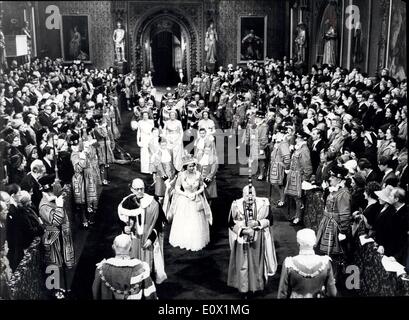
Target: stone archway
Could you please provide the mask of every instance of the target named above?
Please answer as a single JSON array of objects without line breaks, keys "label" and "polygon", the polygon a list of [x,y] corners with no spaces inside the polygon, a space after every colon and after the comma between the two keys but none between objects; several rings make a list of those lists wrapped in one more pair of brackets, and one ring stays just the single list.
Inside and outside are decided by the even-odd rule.
[{"label": "stone archway", "polygon": [[172,28],[172,24],[177,25],[180,29],[185,47],[182,51],[183,57],[183,68],[189,82],[192,79],[196,71],[200,69],[201,64],[201,60],[199,34],[196,27],[184,14],[173,9],[154,9],[138,19],[132,28],[133,34],[131,38],[132,44],[131,48],[132,68],[136,73],[139,76],[150,68],[149,59],[149,44],[153,33],[158,32],[154,29],[161,28]]}]

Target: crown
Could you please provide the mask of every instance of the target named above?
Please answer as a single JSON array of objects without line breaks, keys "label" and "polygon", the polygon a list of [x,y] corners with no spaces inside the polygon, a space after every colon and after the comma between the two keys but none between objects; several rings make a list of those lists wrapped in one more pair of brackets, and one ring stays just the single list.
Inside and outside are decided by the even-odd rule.
[{"label": "crown", "polygon": [[182,156],[182,162],[183,166],[194,163],[195,163],[198,161],[193,157],[194,156],[188,153],[186,153],[186,154]]}]

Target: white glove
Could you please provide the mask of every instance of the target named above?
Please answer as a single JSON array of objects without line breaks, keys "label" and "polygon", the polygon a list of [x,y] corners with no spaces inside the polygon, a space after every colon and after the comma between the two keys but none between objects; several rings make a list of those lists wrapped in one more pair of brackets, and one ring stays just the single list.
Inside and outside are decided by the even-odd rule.
[{"label": "white glove", "polygon": [[339,232],[338,237],[339,241],[342,241],[346,239],[346,236],[344,234],[340,233]]},{"label": "white glove", "polygon": [[64,201],[63,197],[61,196],[63,195],[59,196],[60,197],[56,198],[56,203],[57,207],[63,207]]}]

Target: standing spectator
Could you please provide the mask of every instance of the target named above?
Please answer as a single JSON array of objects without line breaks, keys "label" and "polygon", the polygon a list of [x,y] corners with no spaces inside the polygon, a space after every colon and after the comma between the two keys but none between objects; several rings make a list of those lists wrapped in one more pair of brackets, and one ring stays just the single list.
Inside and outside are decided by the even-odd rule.
[{"label": "standing spectator", "polygon": [[30,166],[30,171],[23,179],[21,183],[21,189],[25,190],[32,194],[31,196],[33,207],[37,210],[42,197],[41,188],[39,181],[40,178],[45,175],[46,170],[44,165],[42,161],[37,159],[32,162]]},{"label": "standing spectator", "polygon": [[298,131],[296,134],[296,141],[295,150],[291,157],[290,168],[287,172],[287,181],[284,193],[289,196],[294,197],[296,205],[296,210],[295,217],[291,220],[293,225],[298,225],[302,223],[303,208],[302,197],[302,190],[301,186],[303,181],[309,181],[311,177],[312,173],[312,168],[311,163],[310,152],[307,145],[308,134],[302,131]]},{"label": "standing spectator", "polygon": [[[316,248],[319,253],[329,255],[337,265],[342,264],[345,258],[344,254],[347,253],[341,242],[346,239],[349,235],[351,223],[351,195],[345,184],[348,170],[342,167],[337,166],[332,169],[330,180],[329,195],[326,201],[324,216],[319,226],[317,234],[317,241]],[[336,274],[338,274],[339,269],[336,267]]]},{"label": "standing spectator", "polygon": [[45,175],[39,181],[42,187],[42,192],[43,196],[39,206],[39,214],[44,224],[45,232],[43,236],[43,243],[45,250],[45,261],[47,265],[55,265],[61,267],[63,263],[69,268],[73,267],[75,261],[74,254],[74,248],[73,244],[70,224],[64,205],[64,199],[62,195],[58,196],[53,192],[53,187],[54,177]]},{"label": "standing spectator", "polygon": [[398,180],[395,174],[395,168],[392,167],[392,161],[389,157],[383,156],[382,155],[379,159],[379,168],[382,173],[382,176],[381,185],[384,189],[387,185],[397,186]]},{"label": "standing spectator", "polygon": [[[273,204],[277,204],[277,207],[282,207],[284,204],[284,188],[285,170],[289,170],[290,160],[290,153],[289,144],[285,137],[285,133],[288,131],[285,127],[280,125],[276,130],[277,130],[273,137],[270,160],[270,171],[269,181],[271,186],[270,190],[271,202]],[[278,195],[278,201],[272,198]]]}]

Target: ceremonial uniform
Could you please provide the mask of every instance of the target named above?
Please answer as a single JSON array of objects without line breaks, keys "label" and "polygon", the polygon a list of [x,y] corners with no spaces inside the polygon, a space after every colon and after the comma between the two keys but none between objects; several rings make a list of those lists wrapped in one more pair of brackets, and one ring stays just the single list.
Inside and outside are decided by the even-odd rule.
[{"label": "ceremonial uniform", "polygon": [[271,190],[271,196],[279,195],[278,201],[284,201],[284,189],[283,185],[285,176],[285,170],[289,170],[290,160],[290,154],[289,145],[287,141],[283,140],[284,141],[274,143],[274,145],[270,156],[270,160],[269,181],[272,187]]},{"label": "ceremonial uniform", "polygon": [[210,76],[206,74],[202,79],[202,81],[200,85],[200,91],[199,91],[201,95],[205,100],[206,101],[208,100],[208,96],[210,92],[211,85],[211,81]]},{"label": "ceremonial uniform", "polygon": [[280,299],[291,298],[320,298],[324,297],[323,286],[327,292],[336,292],[334,275],[332,270],[331,259],[327,256],[323,256],[315,255],[313,250],[309,251],[301,251],[299,255],[292,257],[288,257],[284,260],[277,297]]},{"label": "ceremonial uniform", "polygon": [[[162,209],[156,200],[151,196],[146,193],[138,203],[134,194],[131,194],[123,199],[118,206],[118,213],[120,220],[130,226],[132,231],[131,236],[132,241],[131,252],[131,257],[139,259],[147,263],[152,272],[155,274],[155,282],[160,283],[167,278],[164,268],[163,247],[163,230],[162,223],[166,220]],[[142,249],[148,239],[152,241],[152,245],[146,249]]]},{"label": "ceremonial uniform", "polygon": [[301,218],[301,209],[302,205],[301,201],[302,189],[302,182],[307,181],[311,178],[312,172],[312,168],[310,156],[310,152],[305,141],[298,147],[296,149],[292,155],[291,159],[289,173],[288,171],[286,186],[284,192],[285,194],[290,196],[295,197],[296,205],[296,218]]},{"label": "ceremonial uniform", "polygon": [[198,170],[201,174],[204,181],[205,187],[205,195],[208,200],[214,199],[217,198],[217,192],[216,175],[218,167],[217,163],[213,161],[213,163],[209,163],[209,161],[202,161],[203,163],[202,165],[199,160]]},{"label": "ceremonial uniform", "polygon": [[264,179],[265,170],[266,164],[266,154],[268,142],[268,126],[263,119],[263,121],[257,125],[249,126],[246,129],[246,142],[250,149],[250,159],[253,161],[258,161],[259,176]]},{"label": "ceremonial uniform", "polygon": [[202,78],[199,76],[197,76],[193,78],[192,83],[192,91],[195,92],[200,92],[201,85],[202,81]]},{"label": "ceremonial uniform", "polygon": [[226,119],[225,114],[226,108],[229,98],[229,94],[226,92],[222,92],[219,99],[218,107],[216,112],[216,116],[220,123],[222,130],[225,126],[225,123]]},{"label": "ceremonial uniform", "polygon": [[74,170],[74,174],[72,178],[72,184],[74,200],[75,204],[80,205],[86,205],[87,208],[91,207],[96,208],[98,202],[97,191],[97,183],[95,173],[91,165],[90,160],[86,154],[82,152],[74,151],[71,154],[71,160]]},{"label": "ceremonial uniform", "polygon": [[95,273],[95,277],[92,288],[93,294],[93,298],[96,300],[152,300],[157,299],[155,286],[150,276],[150,269],[147,263],[136,259],[114,257],[106,260],[105,259],[98,263]]},{"label": "ceremonial uniform", "polygon": [[[66,213],[63,207],[57,206],[55,199],[50,199],[45,193],[39,205],[39,214],[44,224],[45,231],[43,236],[43,240],[45,251],[45,260],[47,265],[53,265],[62,266],[63,258],[67,267],[71,267],[75,264],[74,249],[70,224]],[[63,249],[63,254],[61,251],[61,245]],[[61,237],[62,239],[62,246],[61,243]]]},{"label": "ceremonial uniform", "polygon": [[317,250],[323,254],[332,255],[342,254],[343,253],[338,236],[339,232],[344,234],[348,233],[351,223],[351,211],[350,207],[351,195],[346,187],[341,187],[339,190],[331,192],[328,196],[324,211],[324,216],[319,226],[317,233]]},{"label": "ceremonial uniform", "polygon": [[[274,275],[277,269],[277,263],[271,221],[272,216],[270,210],[268,199],[256,197],[253,206],[254,217],[250,217],[246,208],[246,204],[243,198],[233,201],[230,211],[229,218],[229,240],[231,252],[230,256],[228,274],[228,285],[237,289],[242,293],[253,292],[264,289],[266,283],[269,277]],[[259,227],[255,227],[255,234],[254,239],[249,239],[248,237],[241,234],[242,229],[246,227],[246,222],[252,219],[259,221]]]},{"label": "ceremonial uniform", "polygon": [[155,188],[155,195],[159,197],[165,197],[166,188],[165,181],[167,180],[171,181],[175,176],[176,172],[172,162],[172,156],[171,151],[166,148],[164,149],[160,148],[157,152],[151,165],[151,169],[153,173],[156,173]]},{"label": "ceremonial uniform", "polygon": [[107,165],[114,162],[114,157],[111,145],[111,141],[109,133],[106,127],[107,126],[98,126],[94,128],[94,134],[96,139],[98,143],[97,146],[97,150],[99,162],[100,165]]},{"label": "ceremonial uniform", "polygon": [[220,88],[221,84],[221,80],[220,77],[217,76],[213,78],[212,81],[210,89],[210,93],[209,102],[213,104],[217,104],[218,100],[218,92]]},{"label": "ceremonial uniform", "polygon": [[187,114],[188,128],[197,128],[199,119],[200,117],[200,109],[197,105],[195,101],[193,101],[187,105]]}]

